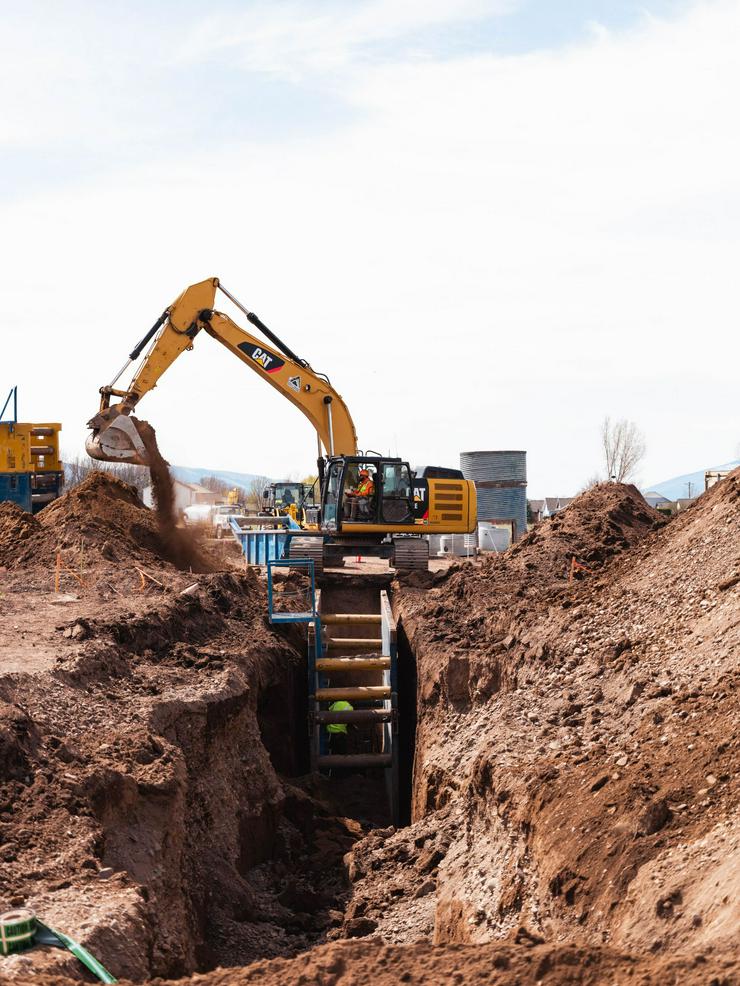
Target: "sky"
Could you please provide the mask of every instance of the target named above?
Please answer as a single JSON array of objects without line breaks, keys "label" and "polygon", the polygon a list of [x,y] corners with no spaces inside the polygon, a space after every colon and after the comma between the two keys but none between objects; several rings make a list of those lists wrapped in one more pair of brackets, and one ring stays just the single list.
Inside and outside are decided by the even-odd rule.
[{"label": "sky", "polygon": [[[461,450],[526,449],[530,496],[574,494],[600,467],[599,431],[604,416],[634,420],[646,435],[647,455],[638,476],[645,485],[738,456],[738,264],[740,240],[739,0],[302,0],[115,3],[0,0],[0,240],[3,307],[0,392],[18,383],[21,419],[62,422],[65,454],[79,455],[103,386],[160,313],[187,285],[214,275],[317,370],[327,373],[352,410],[361,446],[400,455],[414,464],[457,465]],[[173,462],[283,477],[313,471],[316,437],[301,414],[211,338],[201,335],[138,407],[156,427],[163,453]]]}]

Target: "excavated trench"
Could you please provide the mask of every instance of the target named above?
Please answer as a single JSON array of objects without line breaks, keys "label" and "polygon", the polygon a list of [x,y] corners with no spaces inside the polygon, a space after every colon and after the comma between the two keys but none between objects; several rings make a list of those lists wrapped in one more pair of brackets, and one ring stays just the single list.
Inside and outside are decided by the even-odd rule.
[{"label": "excavated trench", "polygon": [[[325,940],[346,935],[345,910],[351,892],[343,859],[358,837],[391,824],[383,770],[369,770],[340,777],[310,777],[305,633],[288,628],[271,656],[262,651],[260,665],[233,675],[224,688],[186,700],[162,694],[149,719],[150,746],[133,754],[139,763],[161,759],[162,751],[171,760],[171,769],[155,783],[129,783],[119,774],[103,774],[91,796],[94,813],[104,832],[100,850],[102,866],[124,873],[140,887],[142,930],[146,951],[133,962],[121,953],[109,960],[119,974],[142,980],[151,976],[177,977],[222,966],[241,966],[262,958],[293,955]],[[407,822],[410,814],[415,715],[415,668],[407,639],[401,635],[401,818]],[[147,649],[166,662],[193,638],[186,625],[175,630],[179,640],[157,641],[157,629],[144,623],[122,633],[128,654]],[[346,609],[367,607],[360,584],[330,589],[332,603]],[[254,655],[254,628],[246,626],[231,643],[237,654]],[[212,634],[219,621],[210,615],[213,626],[190,659],[213,652]]]}]

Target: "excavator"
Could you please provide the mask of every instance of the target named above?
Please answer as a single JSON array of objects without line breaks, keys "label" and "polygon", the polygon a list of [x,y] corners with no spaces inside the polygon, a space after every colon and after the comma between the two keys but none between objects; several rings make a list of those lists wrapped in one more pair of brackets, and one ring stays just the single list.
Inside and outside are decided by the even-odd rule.
[{"label": "excavator", "polygon": [[[387,558],[396,569],[427,569],[429,543],[422,535],[473,532],[477,523],[475,483],[462,478],[458,470],[435,467],[432,475],[416,476],[404,459],[358,449],[356,430],[347,405],[325,375],[314,370],[213,276],[188,287],[168,306],[132,352],[110,384],[101,388],[100,410],[87,424],[92,430],[86,441],[87,454],[98,460],[149,466],[149,456],[132,415],[141,399],[156,386],[163,374],[182,353],[193,349],[196,337],[202,332],[211,336],[297,407],[308,418],[317,433],[320,500],[318,529],[291,540],[291,557],[312,557],[319,572],[325,560],[343,553]],[[219,290],[265,338],[257,338],[214,307]],[[127,389],[117,389],[115,384],[145,354]]]}]

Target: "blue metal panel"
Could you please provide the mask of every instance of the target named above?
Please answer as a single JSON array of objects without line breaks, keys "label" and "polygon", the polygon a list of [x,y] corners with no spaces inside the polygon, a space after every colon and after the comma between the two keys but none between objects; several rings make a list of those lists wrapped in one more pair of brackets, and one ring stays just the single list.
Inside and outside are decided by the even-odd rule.
[{"label": "blue metal panel", "polygon": [[28,512],[32,511],[31,478],[31,473],[0,473],[0,501],[11,501],[16,503],[24,510]]},{"label": "blue metal panel", "polygon": [[526,451],[497,450],[460,453],[460,464],[465,478],[473,480],[476,484],[478,515],[478,521],[514,522],[515,526],[513,533],[514,540],[522,537],[527,530],[526,475]]},{"label": "blue metal panel", "polygon": [[287,558],[292,535],[282,530],[242,530],[235,518],[230,518],[230,526],[234,537],[239,543],[248,564],[258,566],[265,566],[271,561]]},{"label": "blue metal panel", "polygon": [[526,452],[517,450],[464,452],[460,454],[460,466],[465,477],[474,481],[493,481],[500,480],[505,481],[526,482]]},{"label": "blue metal panel", "polygon": [[477,488],[478,521],[515,521],[517,526],[515,537],[521,537],[527,531],[527,509],[526,488]]}]

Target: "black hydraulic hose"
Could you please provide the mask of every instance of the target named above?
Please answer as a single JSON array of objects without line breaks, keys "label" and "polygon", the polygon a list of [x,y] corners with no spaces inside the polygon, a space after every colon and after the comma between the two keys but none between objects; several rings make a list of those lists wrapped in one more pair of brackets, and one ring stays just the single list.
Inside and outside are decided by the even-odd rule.
[{"label": "black hydraulic hose", "polygon": [[297,356],[285,343],[266,326],[256,314],[252,312],[248,312],[246,318],[255,326],[281,350],[286,355],[295,362],[305,367],[308,365],[306,361]]},{"label": "black hydraulic hose", "polygon": [[129,355],[129,359],[133,361],[137,359],[145,347],[166,320],[169,315],[169,310],[165,310],[152,327]]}]

